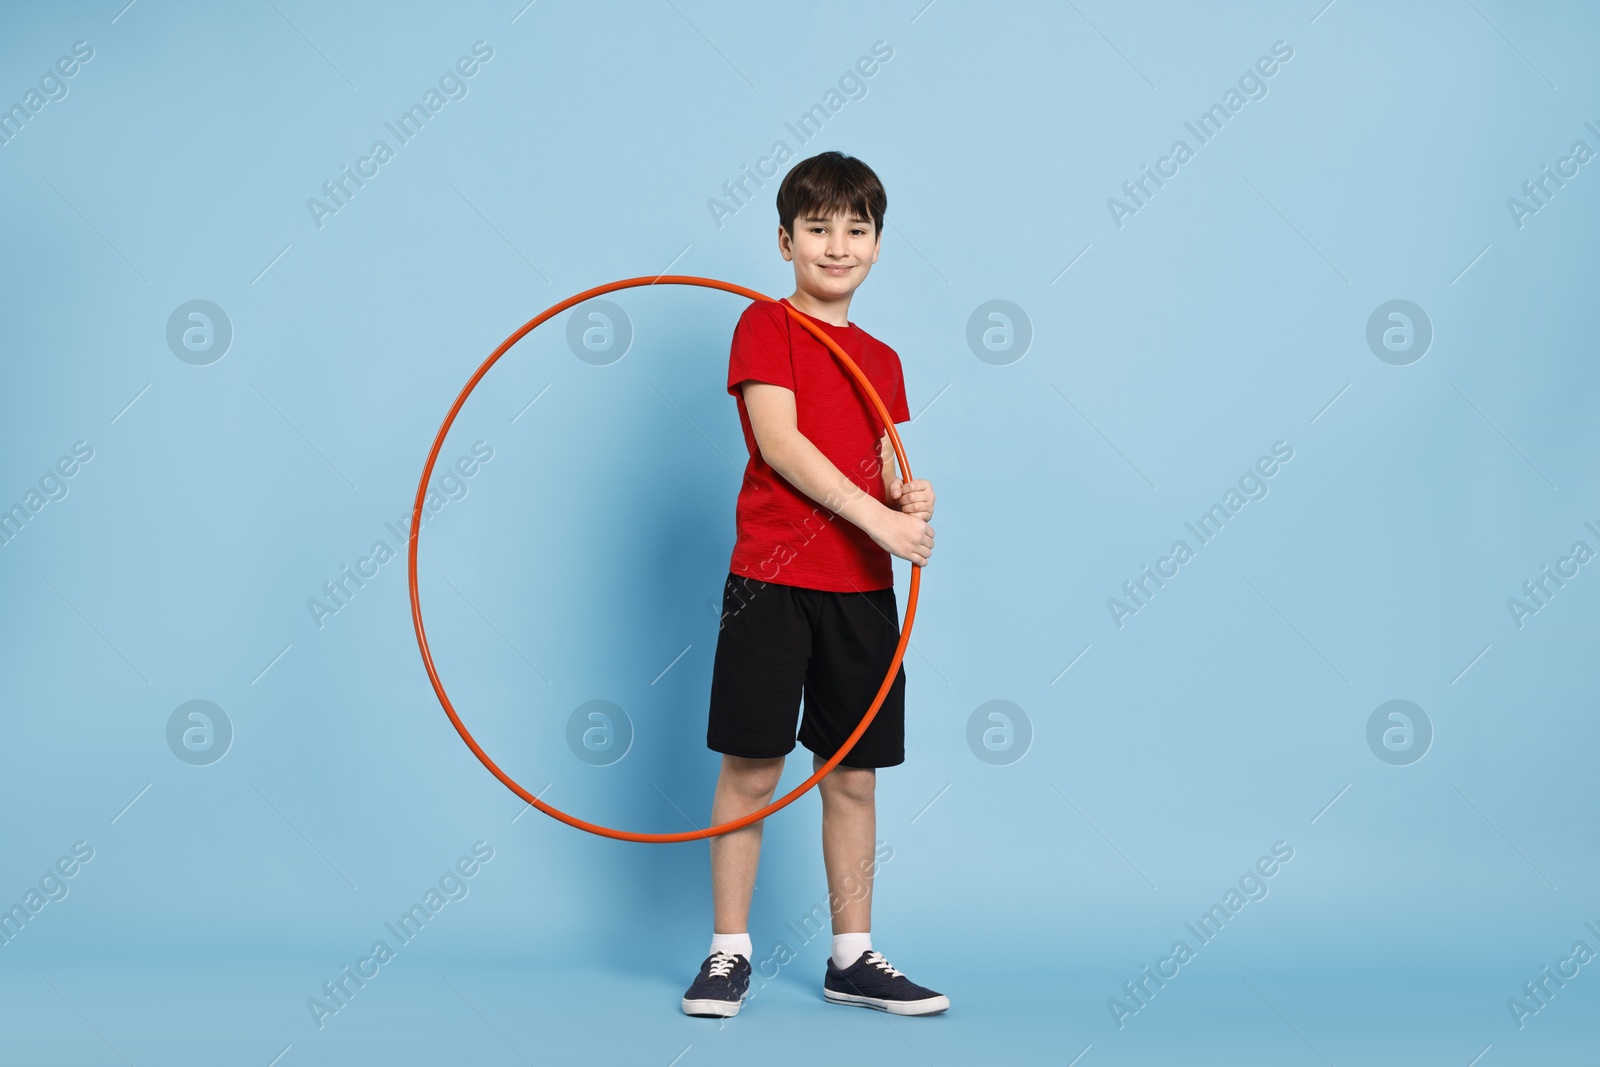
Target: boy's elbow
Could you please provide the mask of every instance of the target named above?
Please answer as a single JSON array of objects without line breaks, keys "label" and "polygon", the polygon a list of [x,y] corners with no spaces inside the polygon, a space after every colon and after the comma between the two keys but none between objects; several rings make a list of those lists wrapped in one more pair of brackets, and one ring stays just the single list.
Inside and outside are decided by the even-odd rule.
[{"label": "boy's elbow", "polygon": [[784,464],[783,457],[786,453],[780,441],[771,438],[765,439],[757,439],[757,449],[762,459],[767,465],[780,472]]},{"label": "boy's elbow", "polygon": [[769,430],[765,433],[756,435],[757,449],[763,461],[781,474],[787,469],[789,459],[793,453],[794,432],[786,432],[781,429]]}]

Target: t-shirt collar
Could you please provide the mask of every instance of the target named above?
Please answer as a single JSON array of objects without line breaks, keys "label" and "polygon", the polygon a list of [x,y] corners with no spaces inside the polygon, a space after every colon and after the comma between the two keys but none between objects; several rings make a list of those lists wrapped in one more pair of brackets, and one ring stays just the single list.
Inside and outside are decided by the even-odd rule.
[{"label": "t-shirt collar", "polygon": [[847,321],[847,325],[841,326],[819,319],[797,308],[791,303],[787,297],[779,298],[779,302],[791,308],[810,319],[814,322],[826,328],[837,330],[850,330],[855,328],[855,323]]}]

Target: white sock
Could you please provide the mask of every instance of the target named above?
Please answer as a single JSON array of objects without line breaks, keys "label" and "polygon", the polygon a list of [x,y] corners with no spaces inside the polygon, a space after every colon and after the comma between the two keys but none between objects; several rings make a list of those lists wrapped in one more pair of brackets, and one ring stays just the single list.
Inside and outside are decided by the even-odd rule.
[{"label": "white sock", "polygon": [[871,949],[870,932],[852,932],[833,935],[831,957],[836,967],[843,969],[855,963],[863,952]]},{"label": "white sock", "polygon": [[751,938],[747,932],[733,933],[714,933],[708,954],[719,952],[742,955],[749,961],[753,955]]}]

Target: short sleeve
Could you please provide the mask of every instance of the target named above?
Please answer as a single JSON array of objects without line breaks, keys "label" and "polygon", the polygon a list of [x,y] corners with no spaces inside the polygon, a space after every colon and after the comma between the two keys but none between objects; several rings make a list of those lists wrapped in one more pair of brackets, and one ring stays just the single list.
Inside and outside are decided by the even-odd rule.
[{"label": "short sleeve", "polygon": [[784,387],[793,390],[795,386],[787,314],[779,304],[758,300],[749,306],[741,316],[735,328],[730,348],[727,391],[737,396],[739,383],[751,379]]},{"label": "short sleeve", "polygon": [[892,397],[885,402],[894,423],[898,424],[910,421],[910,417],[902,369],[899,358],[892,348],[885,346],[894,375],[894,387]]}]

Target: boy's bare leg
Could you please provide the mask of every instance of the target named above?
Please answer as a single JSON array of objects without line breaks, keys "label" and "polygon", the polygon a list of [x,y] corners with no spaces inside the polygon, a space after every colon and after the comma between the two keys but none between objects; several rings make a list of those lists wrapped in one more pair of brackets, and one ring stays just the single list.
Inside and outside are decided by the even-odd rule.
[{"label": "boy's bare leg", "polygon": [[[763,820],[710,839],[715,933],[742,933],[748,931],[748,920],[762,840]],[[724,754],[713,801],[712,824],[716,825],[736,819],[759,809],[770,802],[782,773],[784,758],[752,759]]]},{"label": "boy's bare leg", "polygon": [[[818,784],[823,806],[822,822],[824,859],[833,912],[832,929],[834,934],[870,932],[871,927],[871,902],[875,846],[875,769],[850,767],[840,764]],[[813,771],[827,762],[814,754]]]}]

